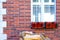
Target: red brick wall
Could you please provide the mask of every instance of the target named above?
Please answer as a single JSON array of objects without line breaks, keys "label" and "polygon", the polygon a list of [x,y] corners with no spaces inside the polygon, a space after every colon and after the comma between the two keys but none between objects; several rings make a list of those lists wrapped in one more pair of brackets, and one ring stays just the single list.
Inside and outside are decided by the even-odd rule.
[{"label": "red brick wall", "polygon": [[46,29],[42,30],[44,29],[39,30],[31,29],[31,19],[30,21],[31,17],[31,6],[30,8],[31,4],[31,0],[7,0],[7,2],[3,2],[3,8],[6,8],[7,10],[7,14],[5,15],[3,15],[4,22],[5,20],[7,23],[7,27],[4,28],[4,33],[6,33],[8,37],[7,36],[7,40],[19,40],[19,32],[25,30],[37,32],[44,33],[52,39],[50,40],[60,40],[60,17],[59,19],[60,15],[60,13],[59,15],[60,11],[60,0],[55,1],[58,3],[56,3],[57,5],[57,15],[56,13],[57,17],[56,15],[58,26],[58,28],[56,29],[52,29],[48,30],[50,29]]}]

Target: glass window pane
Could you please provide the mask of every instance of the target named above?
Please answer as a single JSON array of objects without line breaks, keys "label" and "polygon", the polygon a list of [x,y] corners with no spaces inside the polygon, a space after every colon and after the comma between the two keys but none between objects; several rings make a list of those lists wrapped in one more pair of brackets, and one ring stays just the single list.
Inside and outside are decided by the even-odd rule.
[{"label": "glass window pane", "polygon": [[35,22],[38,22],[38,16],[40,12],[41,14],[41,7],[38,5],[33,5],[33,14],[35,17]]},{"label": "glass window pane", "polygon": [[51,1],[54,2],[54,0]]},{"label": "glass window pane", "polygon": [[39,15],[37,14],[41,13],[41,7],[38,5],[33,5],[33,14],[35,15]]},{"label": "glass window pane", "polygon": [[49,0],[44,0],[44,2],[49,2]]},{"label": "glass window pane", "polygon": [[35,16],[35,22],[38,22],[38,17]]},{"label": "glass window pane", "polygon": [[55,11],[54,5],[50,5],[50,11],[52,15],[53,13],[54,15]]},{"label": "glass window pane", "polygon": [[33,2],[38,2],[38,0],[33,0]]},{"label": "glass window pane", "polygon": [[36,5],[33,5],[33,14],[36,15]]},{"label": "glass window pane", "polygon": [[44,9],[45,13],[50,13],[50,9],[49,5],[45,5]]}]

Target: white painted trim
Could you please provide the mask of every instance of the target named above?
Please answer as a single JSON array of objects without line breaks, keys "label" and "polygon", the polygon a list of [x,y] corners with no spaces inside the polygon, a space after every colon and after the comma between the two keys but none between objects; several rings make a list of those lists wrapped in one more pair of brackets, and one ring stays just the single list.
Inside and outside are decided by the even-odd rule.
[{"label": "white painted trim", "polygon": [[6,0],[0,0],[1,3],[4,2],[8,1]]},{"label": "white painted trim", "polygon": [[7,25],[6,21],[1,21],[0,23],[0,27],[6,27],[6,23]]},{"label": "white painted trim", "polygon": [[41,21],[41,14],[39,12],[38,16],[39,18],[38,19],[40,23]]},{"label": "white painted trim", "polygon": [[6,9],[0,9],[0,15],[6,14]]},{"label": "white painted trim", "polygon": [[7,9],[3,8],[3,6],[2,2],[6,2],[6,0],[0,0],[0,40],[7,40],[7,34],[3,34],[3,27],[7,27],[7,25],[6,21],[3,21],[3,15],[6,14],[6,10]]},{"label": "white painted trim", "polygon": [[2,7],[2,3],[0,3],[0,10]]},{"label": "white painted trim", "polygon": [[3,17],[4,16],[0,15],[0,22],[3,21]]},{"label": "white painted trim", "polygon": [[7,40],[7,35],[5,34],[0,34],[0,40]]},{"label": "white painted trim", "polygon": [[0,34],[3,34],[3,27],[0,27]]}]

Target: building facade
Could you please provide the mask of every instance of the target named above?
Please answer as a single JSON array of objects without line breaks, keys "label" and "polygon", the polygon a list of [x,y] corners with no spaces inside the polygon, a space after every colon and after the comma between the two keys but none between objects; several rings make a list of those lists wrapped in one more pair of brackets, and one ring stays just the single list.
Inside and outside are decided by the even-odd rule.
[{"label": "building facade", "polygon": [[[35,20],[38,19],[38,15],[37,16],[35,15],[37,13],[39,12],[40,13],[42,12],[42,13],[45,13],[43,12],[43,6],[46,3],[42,4],[43,3],[43,0],[41,4],[42,4],[42,9],[41,9],[41,12],[39,11],[40,10],[40,6],[39,5],[40,5],[40,3],[35,3],[35,4],[39,4],[38,6],[35,5],[33,8],[35,7],[38,7],[38,9],[37,8],[32,10],[31,10],[32,6],[34,3],[32,3],[32,0],[6,0],[6,2],[3,2],[3,8],[6,8],[6,14],[3,15],[3,21],[6,21],[7,23],[6,27],[3,28],[4,30],[3,32],[4,32],[4,34],[7,34],[7,40],[19,40],[20,36],[19,34],[21,31],[32,31],[37,33],[45,33],[46,36],[48,36],[51,40],[60,40],[60,14],[59,13],[60,13],[60,0],[55,0],[55,3],[54,0],[52,1],[53,3],[51,5],[56,5],[54,7],[51,7],[51,8],[54,8],[54,9],[51,9],[51,11],[49,11],[50,10],[50,8],[46,7],[47,8],[45,11],[47,12],[55,13],[56,15],[52,16],[51,18],[52,18],[52,21],[50,20],[49,22],[51,21],[51,22],[56,22],[58,24],[58,27],[54,29],[40,29],[38,30],[38,29],[33,29],[31,28],[32,26],[31,24],[32,24],[32,22],[38,22],[38,20]],[[34,14],[36,17],[34,18],[34,16],[33,17],[31,12],[35,12],[35,14]],[[45,20],[44,17],[41,19],[44,20],[42,22],[47,22],[48,20]],[[35,1],[33,1],[34,2],[36,1],[36,2],[39,2],[35,0]],[[36,12],[36,10],[38,10],[38,12]],[[48,6],[50,7],[48,3]],[[52,18],[52,17],[55,17],[55,18]],[[47,0],[46,2],[48,2]],[[40,20],[39,22],[41,22]],[[49,9],[47,10],[47,9]],[[47,16],[49,16],[47,15]],[[35,18],[37,18],[35,19]],[[50,0],[49,1],[50,1]],[[39,10],[38,10],[39,9]],[[55,10],[56,9],[56,10]],[[35,10],[35,11],[34,10]],[[54,10],[54,11],[53,10]],[[41,16],[42,17],[42,16]]]}]

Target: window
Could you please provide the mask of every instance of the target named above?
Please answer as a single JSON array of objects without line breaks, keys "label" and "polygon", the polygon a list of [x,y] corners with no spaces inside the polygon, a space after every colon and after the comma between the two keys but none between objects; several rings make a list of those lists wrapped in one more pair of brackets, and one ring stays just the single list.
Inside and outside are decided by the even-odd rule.
[{"label": "window", "polygon": [[50,11],[50,6],[49,5],[45,5],[44,9],[45,13],[49,13]]},{"label": "window", "polygon": [[50,5],[50,10],[51,14],[55,14],[55,9],[54,5]]},{"label": "window", "polygon": [[55,1],[57,0],[31,0],[31,22],[55,22],[56,20],[56,2]]},{"label": "window", "polygon": [[54,14],[55,12],[55,10],[54,5],[45,5],[45,7],[44,8],[46,9],[44,9],[45,13],[49,13]]},{"label": "window", "polygon": [[35,22],[38,22],[39,21],[38,16],[40,12],[41,14],[41,7],[38,5],[33,5],[33,15],[35,15]]},{"label": "window", "polygon": [[54,2],[54,0],[51,1]]},{"label": "window", "polygon": [[49,0],[44,0],[44,2],[49,2]]},{"label": "window", "polygon": [[33,0],[33,2],[38,2],[38,0]]}]

